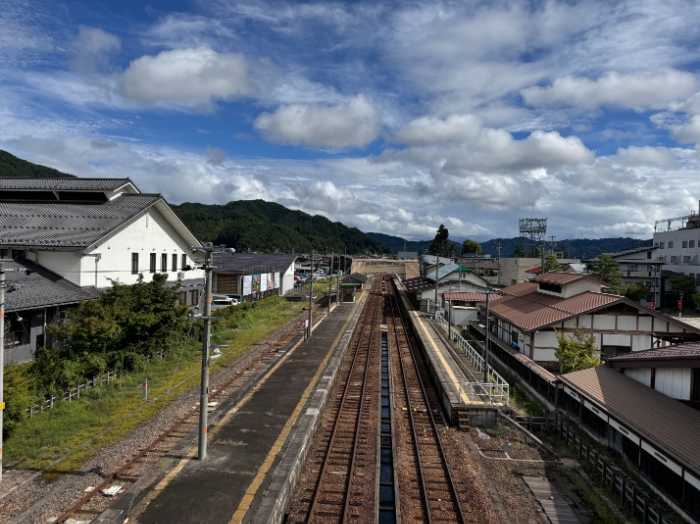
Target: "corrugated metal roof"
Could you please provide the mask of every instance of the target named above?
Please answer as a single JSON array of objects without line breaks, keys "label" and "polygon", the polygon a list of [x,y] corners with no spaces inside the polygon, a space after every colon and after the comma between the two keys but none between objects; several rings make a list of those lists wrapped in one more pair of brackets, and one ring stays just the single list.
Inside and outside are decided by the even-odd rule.
[{"label": "corrugated metal roof", "polygon": [[227,252],[214,254],[213,261],[216,273],[236,273],[240,274],[249,273],[278,272],[285,272],[294,261],[296,257],[292,255],[282,254],[231,253]]},{"label": "corrugated metal roof", "polygon": [[597,402],[611,414],[676,460],[700,473],[700,412],[685,405],[681,402],[651,389],[611,368],[603,367],[597,367],[561,375],[559,380]]},{"label": "corrugated metal roof", "polygon": [[587,291],[566,299],[543,294],[537,292],[537,284],[531,283],[522,283],[503,289],[504,298],[494,304],[490,310],[493,314],[501,317],[518,327],[526,331],[532,331],[556,322],[562,321],[577,315],[592,311],[604,306],[610,305],[623,300],[622,296]]},{"label": "corrugated metal roof", "polygon": [[126,194],[118,198],[101,204],[33,203],[0,203],[0,246],[55,247],[80,248],[89,246],[117,227],[153,205],[161,199],[160,195]]},{"label": "corrugated metal roof", "polygon": [[0,190],[49,191],[112,191],[124,185],[129,183],[133,184],[129,178],[72,178],[0,178]]},{"label": "corrugated metal roof", "polygon": [[3,261],[4,267],[9,270],[6,274],[8,292],[6,296],[8,312],[19,311],[79,302],[97,297],[97,291],[92,287],[81,288],[39,265],[24,260],[22,261]]},{"label": "corrugated metal roof", "polygon": [[700,342],[690,342],[680,344],[641,351],[635,351],[607,359],[608,362],[618,363],[627,362],[649,361],[680,360],[695,360],[700,359]]}]

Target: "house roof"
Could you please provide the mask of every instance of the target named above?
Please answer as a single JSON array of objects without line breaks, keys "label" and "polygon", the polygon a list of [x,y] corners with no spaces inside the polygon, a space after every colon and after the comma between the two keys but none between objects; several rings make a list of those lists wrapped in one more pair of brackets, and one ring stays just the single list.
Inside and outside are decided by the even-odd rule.
[{"label": "house roof", "polygon": [[609,358],[606,362],[614,367],[625,367],[626,364],[633,363],[642,363],[648,366],[653,366],[653,363],[687,361],[700,361],[700,342],[689,342],[685,343],[640,351],[632,352]]},{"label": "house roof", "polygon": [[434,287],[434,283],[424,278],[419,276],[403,280],[403,283],[407,291],[417,291],[429,288]]},{"label": "house roof", "polygon": [[75,303],[96,298],[98,292],[92,287],[81,287],[74,284],[41,266],[25,260],[19,261],[4,261],[3,266],[8,270],[6,274],[7,284],[6,306],[8,312],[19,311]]},{"label": "house roof", "polygon": [[40,191],[113,191],[130,183],[136,189],[136,187],[129,178],[83,178],[71,177],[69,178],[0,178],[0,191],[7,190]]},{"label": "house roof", "polygon": [[33,203],[0,203],[0,246],[44,247],[81,249],[90,246],[129,220],[134,218],[160,201],[165,204],[160,195],[146,194],[124,194],[118,198],[101,204]]},{"label": "house roof", "polygon": [[284,272],[293,264],[296,257],[294,255],[282,254],[230,253],[232,252],[214,253],[213,262],[216,273],[228,273],[245,274],[267,272]]},{"label": "house roof", "polygon": [[604,366],[591,368],[562,375],[558,378],[564,383],[605,408],[608,413],[628,426],[656,446],[659,450],[669,454],[678,461],[700,473],[700,447],[697,442],[700,431],[700,412],[685,405],[681,402],[651,389],[613,369]]},{"label": "house roof", "polygon": [[657,249],[652,245],[645,246],[616,252],[607,252],[603,254],[616,258],[621,256],[625,256],[638,253],[654,250]]},{"label": "house roof", "polygon": [[360,285],[364,284],[367,280],[367,277],[365,275],[358,273],[354,273],[344,277],[342,280],[342,283],[351,285],[355,284]]},{"label": "house roof", "polygon": [[545,283],[561,285],[566,285],[581,280],[589,278],[596,278],[591,275],[559,271],[547,272],[537,277],[534,281]]},{"label": "house roof", "polygon": [[502,317],[521,329],[529,332],[572,317],[623,301],[623,296],[587,291],[568,298],[563,298],[537,293],[537,283],[522,283],[502,289],[503,298],[495,303],[490,309],[493,314]]},{"label": "house roof", "polygon": [[[442,294],[443,300],[454,301],[477,302],[486,302],[486,293],[482,292],[447,292]],[[502,297],[496,295],[490,298],[494,299],[499,299]]]}]

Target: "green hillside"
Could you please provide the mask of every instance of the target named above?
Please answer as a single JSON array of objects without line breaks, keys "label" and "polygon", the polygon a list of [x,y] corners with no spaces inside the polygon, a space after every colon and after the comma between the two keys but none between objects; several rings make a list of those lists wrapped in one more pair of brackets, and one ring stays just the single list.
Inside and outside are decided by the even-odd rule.
[{"label": "green hillside", "polygon": [[17,157],[4,150],[0,150],[0,177],[15,178],[52,178],[73,177],[74,175],[67,174],[52,168],[30,162]]},{"label": "green hillside", "polygon": [[303,212],[289,209],[279,204],[260,200],[233,201],[224,205],[208,205],[196,203],[186,203],[173,207],[176,213],[200,240],[208,241],[242,250],[247,249],[270,252],[307,252],[312,249],[321,252],[343,252],[346,248],[348,253],[380,253],[388,250],[356,228],[348,227],[339,222],[333,222],[322,216],[312,216]]}]

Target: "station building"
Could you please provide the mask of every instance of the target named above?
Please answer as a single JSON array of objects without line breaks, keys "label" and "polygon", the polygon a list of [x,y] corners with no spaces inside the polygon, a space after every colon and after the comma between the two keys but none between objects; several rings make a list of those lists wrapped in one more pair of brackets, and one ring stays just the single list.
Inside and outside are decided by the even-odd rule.
[{"label": "station building", "polygon": [[[629,352],[661,347],[674,343],[700,339],[700,330],[673,317],[646,308],[622,296],[601,292],[603,284],[591,275],[570,273],[552,272],[537,277],[533,282],[526,282],[503,288],[499,297],[494,297],[489,309],[491,338],[525,355],[542,366],[554,370],[559,370],[555,353],[558,346],[557,334],[573,334],[580,330],[593,336],[595,344],[604,359]],[[480,304],[480,323],[485,323],[485,304]]]},{"label": "station building", "polygon": [[273,254],[240,253],[226,251],[214,254],[213,261],[214,266],[212,287],[215,294],[234,295],[244,300],[252,300],[273,294],[284,295],[290,292],[294,287],[295,255]]},{"label": "station building", "polygon": [[689,347],[677,346],[634,353],[611,359],[606,365],[565,374],[557,378],[560,388],[557,404],[560,417],[564,416],[575,428],[619,455],[627,466],[638,473],[648,489],[689,522],[697,522],[700,518],[700,412],[688,404],[698,405],[697,369],[698,361],[697,343]]},{"label": "station building", "polygon": [[196,250],[201,244],[177,216],[160,194],[143,194],[129,178],[0,178],[0,259],[7,260],[8,272],[6,362],[20,362],[32,359],[36,351],[47,343],[47,325],[63,318],[65,310],[80,302],[97,297],[100,290],[111,287],[114,283],[129,285],[142,281],[149,282],[156,273],[165,275],[169,285],[178,286],[181,302],[191,306],[200,304],[203,287],[203,271],[195,266]]}]

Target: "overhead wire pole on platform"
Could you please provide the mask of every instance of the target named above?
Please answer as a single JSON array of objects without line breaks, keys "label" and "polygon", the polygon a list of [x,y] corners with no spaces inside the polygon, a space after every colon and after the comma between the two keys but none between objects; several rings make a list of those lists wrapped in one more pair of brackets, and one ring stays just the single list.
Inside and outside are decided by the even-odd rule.
[{"label": "overhead wire pole on platform", "polygon": [[310,267],[309,290],[309,299],[307,327],[307,340],[311,335],[312,318],[312,314],[313,298],[312,300],[313,292],[313,280],[314,270],[313,266],[314,258],[314,253],[312,248],[311,255]]},{"label": "overhead wire pole on platform", "polygon": [[4,335],[5,329],[4,325],[5,305],[5,295],[6,277],[4,267],[1,260],[0,262],[0,482],[2,479],[2,469],[3,465],[2,460],[3,447],[4,443],[3,438],[4,395],[3,393],[4,385]]},{"label": "overhead wire pole on platform", "polygon": [[195,251],[204,252],[204,263],[202,267],[205,272],[205,294],[203,318],[204,324],[200,389],[200,406],[198,436],[198,460],[204,460],[207,455],[208,411],[209,377],[209,362],[210,358],[209,354],[211,338],[211,315],[212,293],[212,255],[215,253],[213,244],[209,243],[200,248],[195,248]]}]

